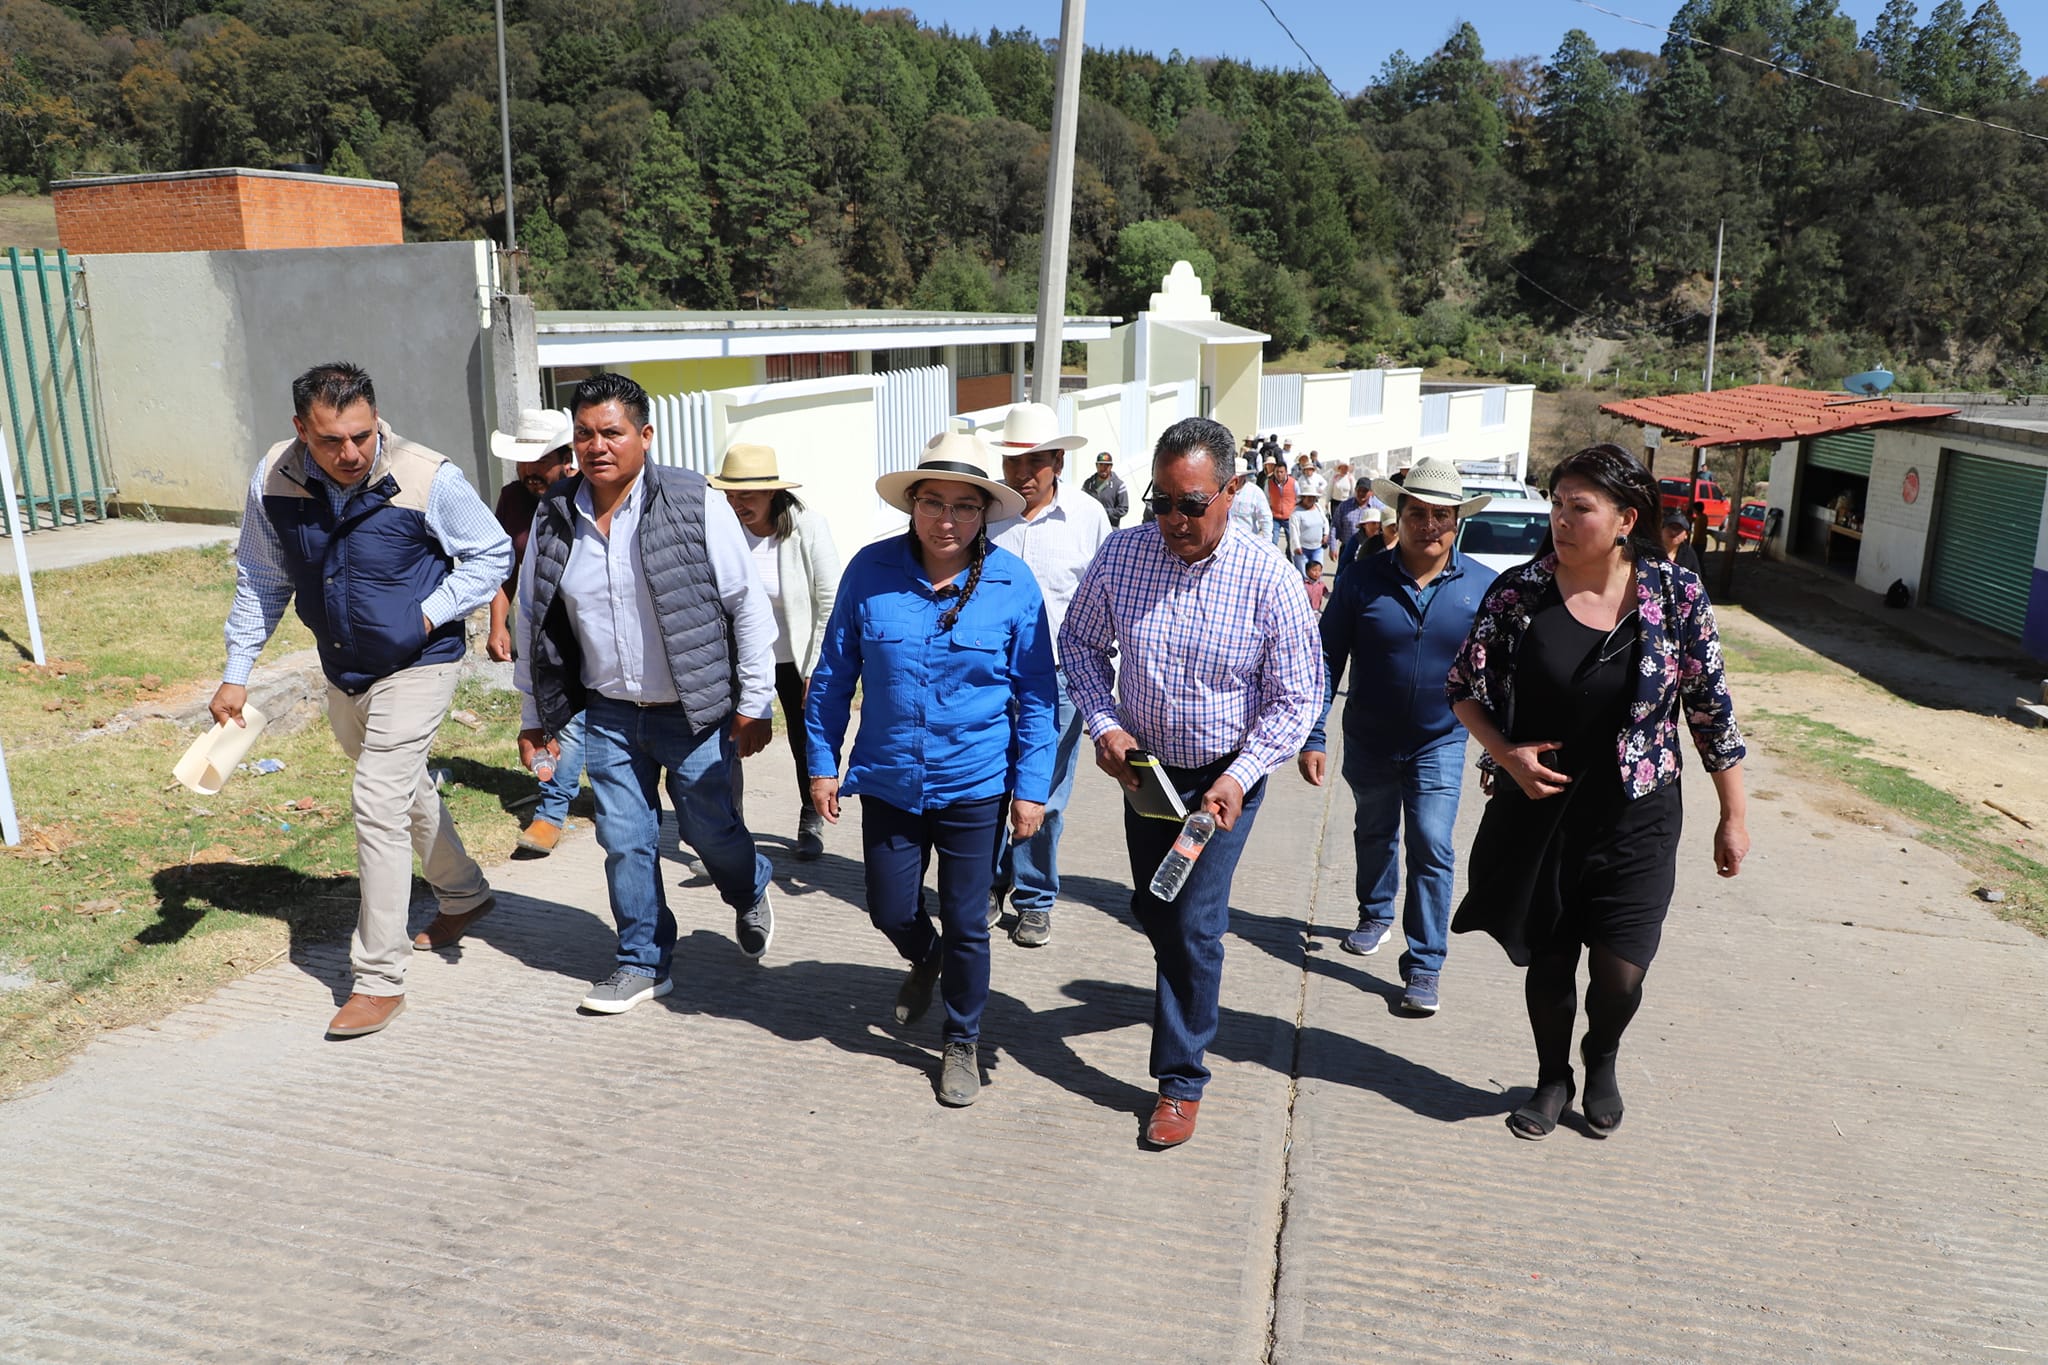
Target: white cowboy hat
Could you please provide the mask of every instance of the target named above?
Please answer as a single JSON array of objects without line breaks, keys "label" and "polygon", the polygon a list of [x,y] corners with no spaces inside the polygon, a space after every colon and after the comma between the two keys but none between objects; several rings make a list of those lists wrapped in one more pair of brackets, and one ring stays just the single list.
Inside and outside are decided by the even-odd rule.
[{"label": "white cowboy hat", "polygon": [[709,478],[708,482],[713,488],[738,491],[770,491],[798,488],[802,484],[780,478],[776,452],[771,446],[754,443],[736,443],[727,448],[718,474]]},{"label": "white cowboy hat", "polygon": [[1490,493],[1466,497],[1460,473],[1452,461],[1436,457],[1427,457],[1418,461],[1409,469],[1401,483],[1389,478],[1374,478],[1373,492],[1391,508],[1398,507],[1400,498],[1405,496],[1430,505],[1454,507],[1460,517],[1479,511],[1492,500]]},{"label": "white cowboy hat", "polygon": [[572,424],[568,415],[557,410],[521,410],[512,433],[494,431],[490,438],[490,450],[496,458],[510,462],[529,462],[541,459],[556,449],[572,444]]},{"label": "white cowboy hat", "polygon": [[1000,435],[991,435],[990,442],[1000,456],[1056,451],[1064,452],[1077,450],[1088,444],[1087,438],[1079,435],[1061,435],[1057,413],[1047,404],[1028,402],[1015,405],[1007,412]]},{"label": "white cowboy hat", "polygon": [[218,793],[264,729],[267,718],[257,706],[245,702],[242,712],[244,725],[218,724],[197,738],[172,769],[176,780],[201,795],[210,796]]},{"label": "white cowboy hat", "polygon": [[886,473],[876,480],[876,493],[891,506],[907,513],[912,512],[910,488],[921,481],[938,479],[968,483],[988,494],[992,502],[984,523],[1021,516],[1027,507],[1023,496],[998,479],[990,477],[991,454],[987,441],[977,432],[947,432],[933,438],[927,445],[915,469]]}]

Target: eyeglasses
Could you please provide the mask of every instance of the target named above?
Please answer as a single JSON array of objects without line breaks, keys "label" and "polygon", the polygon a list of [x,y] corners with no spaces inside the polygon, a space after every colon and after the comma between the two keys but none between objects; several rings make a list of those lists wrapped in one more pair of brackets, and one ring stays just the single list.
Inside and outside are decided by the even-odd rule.
[{"label": "eyeglasses", "polygon": [[977,504],[950,504],[936,499],[920,497],[914,500],[913,506],[917,515],[929,521],[949,520],[962,525],[979,523],[984,516],[985,508]]},{"label": "eyeglasses", "polygon": [[1149,485],[1142,501],[1156,517],[1162,517],[1174,511],[1190,519],[1200,519],[1223,494],[1222,490],[1205,497],[1194,494],[1184,494],[1179,497],[1158,493],[1153,485]]}]

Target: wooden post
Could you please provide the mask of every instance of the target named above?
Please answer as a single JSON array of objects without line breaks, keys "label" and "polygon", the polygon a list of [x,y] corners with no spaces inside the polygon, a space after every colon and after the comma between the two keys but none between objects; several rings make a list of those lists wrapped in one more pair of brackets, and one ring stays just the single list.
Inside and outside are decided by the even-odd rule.
[{"label": "wooden post", "polygon": [[1724,560],[1717,600],[1731,601],[1736,559],[1740,548],[1739,514],[1746,482],[1746,471],[1750,447],[1746,444],[1739,447],[1737,470],[1732,490],[1728,490],[1730,506],[1724,533]]}]

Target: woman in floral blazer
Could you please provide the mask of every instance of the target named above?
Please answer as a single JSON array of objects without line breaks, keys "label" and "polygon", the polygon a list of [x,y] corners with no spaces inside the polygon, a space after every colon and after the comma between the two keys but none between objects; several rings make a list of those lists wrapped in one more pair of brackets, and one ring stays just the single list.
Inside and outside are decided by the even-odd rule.
[{"label": "woman in floral blazer", "polygon": [[1521,1138],[1547,1137],[1577,1090],[1570,1059],[1581,948],[1587,953],[1584,1114],[1590,1131],[1603,1138],[1620,1125],[1623,1109],[1615,1074],[1620,1037],[1637,1008],[1671,898],[1681,826],[1679,721],[1681,713],[1720,798],[1713,857],[1720,876],[1736,876],[1749,846],[1740,765],[1745,754],[1726,680],[1713,613],[1697,576],[1670,563],[1657,538],[1657,490],[1647,471],[1629,452],[1607,444],[1580,451],[1552,472],[1551,552],[1499,575],[1446,679],[1453,710],[1481,745],[1490,799],[1472,852],[1467,891],[1452,928],[1491,932],[1526,973],[1525,995],[1538,1055],[1538,1087],[1507,1124]]}]

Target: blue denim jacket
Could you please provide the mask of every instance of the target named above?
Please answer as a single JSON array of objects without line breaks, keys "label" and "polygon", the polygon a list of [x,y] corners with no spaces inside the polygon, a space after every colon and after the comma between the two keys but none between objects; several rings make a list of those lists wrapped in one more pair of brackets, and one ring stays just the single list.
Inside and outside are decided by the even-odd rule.
[{"label": "blue denim jacket", "polygon": [[912,813],[1006,794],[1042,804],[1051,793],[1056,689],[1051,637],[1040,588],[1024,561],[1000,547],[989,548],[977,587],[950,632],[939,634],[938,619],[955,598],[939,599],[905,535],[866,546],[853,557],[841,582],[805,707],[810,776],[837,776],[856,683],[862,692],[861,720],[845,775],[844,793],[873,795]]},{"label": "blue denim jacket", "polygon": [[1444,696],[1444,681],[1495,574],[1490,569],[1455,553],[1427,589],[1419,589],[1390,548],[1358,558],[1339,578],[1336,591],[1320,622],[1326,665],[1326,703],[1303,749],[1316,752],[1326,749],[1326,720],[1336,687],[1351,661],[1351,691],[1345,714],[1345,737],[1348,750],[1401,762],[1447,742],[1462,742],[1466,735]]}]

